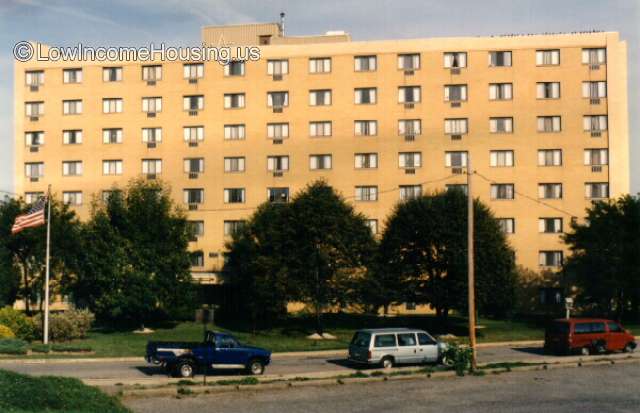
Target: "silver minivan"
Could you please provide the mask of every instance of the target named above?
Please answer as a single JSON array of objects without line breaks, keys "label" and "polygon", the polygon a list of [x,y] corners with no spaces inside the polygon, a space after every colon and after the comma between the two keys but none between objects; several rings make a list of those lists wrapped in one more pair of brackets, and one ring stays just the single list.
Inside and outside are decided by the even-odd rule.
[{"label": "silver minivan", "polygon": [[353,362],[371,365],[380,365],[385,368],[389,368],[396,364],[438,363],[443,361],[443,356],[447,347],[446,343],[438,341],[425,331],[416,329],[400,328],[388,328],[384,329],[364,329],[356,331],[349,346],[349,360]]}]

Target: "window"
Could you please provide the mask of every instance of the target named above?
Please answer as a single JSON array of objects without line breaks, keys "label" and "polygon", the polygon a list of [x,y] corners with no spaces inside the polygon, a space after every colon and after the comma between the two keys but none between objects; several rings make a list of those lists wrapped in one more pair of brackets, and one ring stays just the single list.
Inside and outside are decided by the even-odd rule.
[{"label": "window", "polygon": [[276,156],[267,156],[267,170],[273,172],[289,171],[289,156],[283,155]]},{"label": "window", "polygon": [[245,139],[245,124],[238,124],[236,125],[224,125],[224,140],[241,140]]},{"label": "window", "polygon": [[421,86],[403,86],[398,88],[398,103],[417,103],[421,101]]},{"label": "window", "polygon": [[499,226],[503,233],[507,234],[511,234],[515,233],[515,219],[513,218],[498,218],[498,222]]},{"label": "window", "polygon": [[[396,347],[396,338],[395,334],[377,334],[375,337],[374,343],[374,347],[378,348],[387,347]],[[367,348],[368,346],[368,341],[367,343]]]},{"label": "window", "polygon": [[190,96],[183,96],[183,110],[188,111],[195,111],[204,109],[204,95],[192,95]]},{"label": "window", "polygon": [[25,163],[25,176],[28,178],[39,178],[44,176],[44,163],[42,162],[34,162],[30,163]]},{"label": "window", "polygon": [[204,221],[198,220],[200,221],[188,221],[188,227],[190,232],[194,238],[192,239],[194,240],[198,237],[200,237],[204,235]]},{"label": "window", "polygon": [[82,192],[78,191],[64,191],[63,194],[63,203],[67,205],[71,205],[76,206],[82,205]]},{"label": "window", "polygon": [[445,166],[448,168],[452,167],[455,168],[467,167],[467,151],[450,151],[445,153]]},{"label": "window", "polygon": [[44,132],[42,131],[34,131],[30,132],[25,132],[25,145],[28,146],[40,146],[44,144]]},{"label": "window", "polygon": [[452,102],[467,101],[467,85],[444,85],[444,100],[447,102]]},{"label": "window", "polygon": [[313,121],[309,123],[309,133],[311,137],[327,137],[332,135],[332,121]]},{"label": "window", "polygon": [[354,91],[354,104],[375,104],[376,102],[377,88],[355,88]]},{"label": "window", "polygon": [[468,191],[467,185],[465,184],[446,184],[445,186],[446,190],[450,190],[454,191],[456,190],[461,191],[465,194],[463,195],[467,195]]},{"label": "window", "polygon": [[538,132],[543,132],[547,133],[552,132],[561,132],[561,116],[539,116],[537,119],[537,128]]},{"label": "window", "polygon": [[409,135],[421,135],[421,119],[403,119],[398,121],[398,133],[400,136]]},{"label": "window", "polygon": [[399,192],[400,200],[404,201],[417,198],[422,195],[422,185],[399,185]]},{"label": "window", "polygon": [[415,334],[413,333],[400,333],[402,334],[397,334],[398,340],[398,346],[405,346],[409,347],[412,346],[416,346],[416,341]]},{"label": "window", "polygon": [[243,61],[230,61],[228,64],[224,65],[224,75],[228,77],[233,76],[244,76],[245,72],[245,62]]},{"label": "window", "polygon": [[606,48],[586,48],[582,50],[582,64],[596,65],[605,64],[606,62]]},{"label": "window", "polygon": [[62,161],[62,176],[78,176],[82,175],[83,171],[83,165],[82,161]]},{"label": "window", "polygon": [[158,143],[162,141],[162,128],[158,127],[153,128],[142,128],[142,143]]},{"label": "window", "polygon": [[157,113],[162,111],[162,97],[143,97],[142,100],[142,111],[148,113]]},{"label": "window", "polygon": [[283,187],[279,188],[267,188],[267,197],[269,202],[289,202],[289,188]]},{"label": "window", "polygon": [[121,98],[104,98],[103,101],[103,113],[107,114],[108,113],[121,113],[123,110],[123,99]]},{"label": "window", "polygon": [[583,128],[585,131],[596,132],[607,131],[607,115],[584,115],[583,118]]},{"label": "window", "polygon": [[267,75],[281,75],[288,74],[288,60],[267,60]]},{"label": "window", "polygon": [[560,65],[560,50],[555,49],[551,50],[536,50],[536,66]]},{"label": "window", "polygon": [[358,120],[354,122],[354,132],[356,136],[373,136],[377,135],[377,121],[373,120]]},{"label": "window", "polygon": [[561,233],[562,231],[563,222],[562,218],[551,217],[553,218],[539,218],[538,222],[539,226],[539,233]]},{"label": "window", "polygon": [[331,90],[309,90],[309,104],[312,106],[320,106],[331,105],[332,98],[332,94]]},{"label": "window", "polygon": [[25,115],[28,117],[35,117],[42,116],[44,113],[44,102],[26,102],[25,105]]},{"label": "window", "polygon": [[123,134],[123,130],[120,128],[111,128],[109,129],[103,129],[103,143],[108,144],[117,144],[122,143]]},{"label": "window", "polygon": [[203,267],[204,265],[204,253],[201,251],[195,251],[190,253],[190,263],[192,267]]},{"label": "window", "polygon": [[432,337],[425,333],[417,333],[419,345],[423,346],[430,345],[437,345],[437,341]]},{"label": "window", "polygon": [[604,148],[605,149],[584,149],[584,164],[593,166],[604,165],[608,165],[608,149]]},{"label": "window", "polygon": [[356,201],[377,201],[378,197],[378,186],[355,186],[355,197]]},{"label": "window", "polygon": [[162,79],[162,65],[143,65],[142,68],[142,80],[149,82],[158,81]]},{"label": "window", "polygon": [[538,99],[556,99],[560,98],[560,82],[539,82],[536,84],[537,90],[536,95]]},{"label": "window", "polygon": [[198,188],[192,188],[188,189],[183,189],[183,199],[184,203],[191,204],[199,204],[203,203],[204,199],[204,189]]},{"label": "window", "polygon": [[224,157],[224,172],[228,173],[243,172],[245,171],[245,157]]},{"label": "window", "polygon": [[246,221],[242,220],[225,220],[224,223],[224,235],[227,236],[232,236],[240,231],[243,227]]},{"label": "window", "polygon": [[310,170],[326,170],[332,168],[332,155],[328,154],[323,154],[319,155],[309,155],[309,166]]},{"label": "window", "polygon": [[513,117],[496,117],[489,119],[489,129],[491,133],[513,133]]},{"label": "window", "polygon": [[402,69],[406,71],[417,70],[420,68],[420,54],[398,54],[398,69]]},{"label": "window", "polygon": [[495,167],[514,167],[514,154],[513,150],[495,150],[490,152],[490,166]]},{"label": "window", "polygon": [[80,83],[82,82],[82,69],[78,68],[75,68],[71,69],[63,69],[63,83],[67,84]]},{"label": "window", "polygon": [[620,333],[624,332],[624,330],[618,323],[612,322],[607,322],[607,325],[609,329],[609,332],[614,333]]},{"label": "window", "polygon": [[373,169],[377,168],[378,160],[378,153],[356,153],[355,156],[355,169]]},{"label": "window", "polygon": [[63,144],[81,144],[83,139],[83,134],[82,130],[64,130],[63,133]]},{"label": "window", "polygon": [[512,89],[513,91],[513,87],[512,83],[497,83],[489,85],[489,100],[511,100],[513,96]]},{"label": "window", "polygon": [[162,159],[142,159],[142,174],[152,175],[157,174],[162,174]]},{"label": "window", "polygon": [[63,114],[66,115],[72,115],[81,114],[82,112],[82,100],[63,100]]},{"label": "window", "polygon": [[444,126],[445,134],[450,135],[457,135],[466,134],[468,131],[468,119],[464,118],[459,119],[445,119]]},{"label": "window", "polygon": [[585,183],[585,197],[589,199],[601,199],[609,197],[609,184],[606,182],[597,182],[593,183]]},{"label": "window", "polygon": [[377,58],[374,54],[373,56],[354,56],[354,70],[357,72],[377,71]]},{"label": "window", "polygon": [[195,143],[199,142],[204,141],[204,126],[191,126],[189,127],[183,127],[183,137],[185,142],[191,143]]},{"label": "window", "polygon": [[279,91],[275,92],[267,92],[267,106],[272,107],[281,108],[289,105],[289,95],[287,91]]},{"label": "window", "polygon": [[25,201],[27,204],[31,204],[37,201],[41,198],[44,197],[44,192],[26,192],[25,195]]},{"label": "window", "polygon": [[245,197],[245,188],[225,188],[224,193],[224,204],[239,204],[244,203]]},{"label": "window", "polygon": [[122,175],[123,169],[123,164],[122,160],[103,160],[102,165],[103,163],[103,175]]},{"label": "window", "polygon": [[541,199],[562,199],[562,184],[558,183],[539,183],[538,186],[538,197]]},{"label": "window", "polygon": [[538,151],[538,166],[562,166],[562,149],[543,149]]},{"label": "window", "polygon": [[539,265],[543,267],[558,267],[562,265],[563,261],[563,251],[539,251]]},{"label": "window", "polygon": [[514,199],[514,184],[492,184],[490,189],[491,193],[491,199],[496,200],[510,200]]},{"label": "window", "polygon": [[103,81],[106,82],[113,82],[122,81],[122,71],[123,71],[122,67],[104,67],[103,70]]},{"label": "window", "polygon": [[331,72],[331,58],[309,58],[309,73],[327,73]]},{"label": "window", "polygon": [[44,84],[44,71],[39,70],[37,71],[26,71],[25,74],[25,84],[28,86],[36,86],[36,87]]},{"label": "window", "polygon": [[285,139],[289,137],[289,123],[268,123],[267,126],[267,135],[268,139],[275,139],[279,140],[281,139]]},{"label": "window", "polygon": [[607,95],[607,86],[605,81],[590,81],[586,82],[582,82],[582,94],[583,98],[588,98],[592,99],[605,98]]},{"label": "window", "polygon": [[224,109],[241,108],[245,107],[245,93],[231,93],[224,95]]},{"label": "window", "polygon": [[204,74],[204,63],[193,63],[189,64],[183,64],[183,79],[195,80],[201,78],[203,78]]},{"label": "window", "polygon": [[204,158],[185,158],[183,161],[183,168],[185,173],[204,173]]},{"label": "window", "polygon": [[444,68],[465,68],[467,65],[467,52],[445,52],[443,56],[444,56]]},{"label": "window", "polygon": [[404,153],[399,153],[398,157],[399,161],[399,168],[417,168],[421,167],[421,152],[402,152]]},{"label": "window", "polygon": [[490,51],[488,57],[489,55],[489,61],[488,63],[490,67],[512,67],[512,51]]},{"label": "window", "polygon": [[370,228],[372,234],[374,235],[378,234],[378,220],[376,219],[368,219],[365,221],[366,225]]}]

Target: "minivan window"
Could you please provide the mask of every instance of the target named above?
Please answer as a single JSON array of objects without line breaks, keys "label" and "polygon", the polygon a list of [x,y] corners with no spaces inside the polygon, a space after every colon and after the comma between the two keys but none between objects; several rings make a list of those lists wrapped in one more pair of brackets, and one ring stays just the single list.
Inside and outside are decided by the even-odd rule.
[{"label": "minivan window", "polygon": [[398,338],[399,346],[415,346],[416,344],[415,334],[413,333],[401,333],[403,334],[398,334]]},{"label": "minivan window", "polygon": [[370,343],[371,335],[368,333],[360,332],[356,332],[351,342],[351,345],[358,347],[364,347],[368,348]]},{"label": "minivan window", "polygon": [[591,333],[604,333],[605,331],[605,327],[604,323],[600,322],[596,323],[591,323]]},{"label": "minivan window", "polygon": [[621,332],[623,331],[622,327],[618,324],[614,322],[609,322],[608,325],[609,331],[612,332]]},{"label": "minivan window", "polygon": [[575,334],[587,334],[591,332],[591,324],[589,323],[576,323],[574,328]]},{"label": "minivan window", "polygon": [[377,347],[395,347],[396,345],[396,338],[394,334],[385,334],[381,335],[376,335],[375,339],[375,343],[374,346]]},{"label": "minivan window", "polygon": [[[568,334],[569,332],[569,323],[565,322],[556,322],[552,323],[549,329],[551,334]],[[577,329],[577,324],[576,327]]]},{"label": "minivan window", "polygon": [[418,341],[420,345],[429,345],[436,344],[436,342],[433,338],[428,335],[424,333],[418,333]]}]

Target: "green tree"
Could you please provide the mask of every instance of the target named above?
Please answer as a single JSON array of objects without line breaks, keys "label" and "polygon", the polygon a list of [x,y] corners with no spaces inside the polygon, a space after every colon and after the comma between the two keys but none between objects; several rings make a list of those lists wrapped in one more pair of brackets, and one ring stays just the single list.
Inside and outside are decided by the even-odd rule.
[{"label": "green tree", "polygon": [[572,222],[571,227],[572,232],[565,235],[564,239],[573,254],[565,262],[564,271],[570,281],[575,283],[579,288],[578,295],[579,304],[597,313],[603,313],[620,319],[626,316],[640,317],[640,197],[625,195],[615,200],[594,202],[588,210],[584,223]]},{"label": "green tree", "polygon": [[155,181],[133,180],[125,190],[114,189],[105,203],[96,202],[92,216],[85,226],[82,234],[83,246],[76,276],[69,279],[69,290],[77,303],[88,306],[100,320],[133,324],[150,321],[159,317],[179,317],[194,307],[194,288],[191,281],[189,253],[187,249],[190,232],[184,212],[173,204],[168,188]]},{"label": "green tree", "polygon": [[[429,196],[425,196],[399,203],[389,218],[380,245],[380,273],[384,274],[383,285],[390,286],[395,282],[403,300],[429,304],[435,309],[437,315],[445,322],[450,310],[467,311],[467,197],[461,190],[451,190]],[[476,301],[478,312],[492,316],[503,316],[513,308],[516,282],[514,254],[491,211],[477,199],[474,203],[474,226],[476,290]]]}]

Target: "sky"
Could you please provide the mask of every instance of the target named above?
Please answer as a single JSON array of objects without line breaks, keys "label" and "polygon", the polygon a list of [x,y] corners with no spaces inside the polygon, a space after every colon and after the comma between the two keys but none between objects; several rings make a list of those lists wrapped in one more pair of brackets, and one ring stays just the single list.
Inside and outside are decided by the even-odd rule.
[{"label": "sky", "polygon": [[34,40],[57,46],[73,46],[79,42],[93,46],[145,46],[153,42],[176,46],[199,44],[201,26],[278,21],[280,12],[286,12],[286,31],[288,35],[320,34],[330,30],[346,30],[356,40],[489,35],[515,33],[565,32],[595,30],[618,31],[628,43],[631,188],[631,193],[640,193],[640,5],[640,0],[404,0],[321,0],[317,1],[253,0],[0,0],[0,191],[11,191],[13,186],[13,170],[12,155],[14,142],[22,142],[22,138],[13,138],[13,63],[12,50],[15,43],[24,40]]}]

